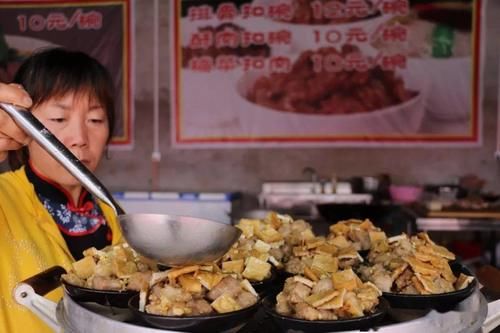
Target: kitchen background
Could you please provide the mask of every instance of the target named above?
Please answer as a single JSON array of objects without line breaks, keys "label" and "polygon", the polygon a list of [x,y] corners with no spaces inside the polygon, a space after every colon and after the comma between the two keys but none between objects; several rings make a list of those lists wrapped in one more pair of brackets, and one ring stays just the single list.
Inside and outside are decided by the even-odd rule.
[{"label": "kitchen background", "polygon": [[[500,16],[500,1],[488,1],[486,12],[486,36],[485,69],[483,78],[484,108],[482,123],[482,146],[466,148],[342,148],[216,149],[172,149],[170,139],[169,80],[169,67],[171,51],[169,47],[169,15],[171,1],[163,0],[160,4],[160,141],[162,159],[159,166],[159,175],[156,190],[169,191],[240,191],[251,197],[260,192],[262,181],[301,180],[306,179],[302,172],[305,167],[313,167],[320,177],[330,178],[334,175],[341,178],[346,177],[372,175],[383,173],[391,175],[393,183],[404,184],[455,183],[460,176],[471,172],[486,180],[485,191],[500,191],[500,163],[493,158],[496,146],[498,121],[497,113],[499,46],[500,24],[496,18]],[[150,162],[153,148],[153,66],[153,8],[151,0],[135,0],[135,127],[134,148],[130,151],[112,151],[110,160],[103,162],[98,175],[112,190],[151,190],[153,168]]]}]

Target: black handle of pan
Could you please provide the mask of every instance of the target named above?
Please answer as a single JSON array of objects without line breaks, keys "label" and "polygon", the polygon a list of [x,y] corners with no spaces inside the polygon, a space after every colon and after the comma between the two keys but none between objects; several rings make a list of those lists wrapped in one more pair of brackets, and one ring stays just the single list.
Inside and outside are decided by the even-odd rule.
[{"label": "black handle of pan", "polygon": [[66,270],[60,266],[54,266],[29,278],[21,282],[26,284],[32,287],[38,295],[44,295],[55,289],[61,285],[61,275],[66,273]]}]

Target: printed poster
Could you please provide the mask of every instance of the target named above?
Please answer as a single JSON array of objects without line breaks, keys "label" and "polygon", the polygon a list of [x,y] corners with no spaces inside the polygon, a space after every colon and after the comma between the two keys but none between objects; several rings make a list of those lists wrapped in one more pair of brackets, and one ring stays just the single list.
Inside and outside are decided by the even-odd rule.
[{"label": "printed poster", "polygon": [[115,84],[115,96],[116,118],[115,131],[112,141],[114,147],[131,147],[132,143],[133,105],[131,66],[131,2],[127,0],[118,0],[110,1],[95,0],[91,1],[0,1],[0,82],[10,82],[21,63],[32,52],[42,48],[61,46],[70,49],[82,51],[96,58],[108,69]]},{"label": "printed poster", "polygon": [[414,146],[432,147],[442,145],[459,147],[479,144],[481,139],[480,61],[482,56],[481,28],[483,23],[481,0],[439,1],[389,0],[255,0],[229,1],[175,0],[170,8],[172,63],[171,85],[172,143],[179,148],[314,146]]}]

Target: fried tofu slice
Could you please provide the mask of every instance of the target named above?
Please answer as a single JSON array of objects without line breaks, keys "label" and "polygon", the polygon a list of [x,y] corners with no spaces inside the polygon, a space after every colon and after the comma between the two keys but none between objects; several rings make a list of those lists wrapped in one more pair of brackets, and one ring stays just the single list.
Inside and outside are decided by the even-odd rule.
[{"label": "fried tofu slice", "polygon": [[296,282],[303,284],[308,287],[310,288],[314,287],[315,283],[312,281],[306,278],[299,276],[293,276],[293,281]]},{"label": "fried tofu slice", "polygon": [[437,268],[428,263],[423,262],[412,256],[408,256],[408,257],[403,258],[411,267],[414,272],[417,273],[426,275],[431,276],[437,276],[441,275]]},{"label": "fried tofu slice", "polygon": [[321,292],[307,296],[304,300],[309,304],[314,307],[318,307],[332,300],[335,296],[339,295],[339,291],[333,290],[328,290]]},{"label": "fried tofu slice", "polygon": [[450,292],[454,290],[453,285],[447,281],[439,277],[435,277],[417,273],[414,274],[423,286],[425,290],[432,294],[437,294],[441,293]]},{"label": "fried tofu slice", "polygon": [[455,283],[455,288],[456,290],[460,290],[466,288],[474,279],[474,277],[473,276],[469,276],[462,273],[461,272],[458,278]]},{"label": "fried tofu slice", "polygon": [[359,301],[354,292],[350,292],[348,291],[344,297],[344,303],[342,308],[348,313],[349,313],[351,317],[360,317],[364,315],[363,309]]},{"label": "fried tofu slice", "polygon": [[261,281],[270,275],[271,268],[271,264],[254,257],[249,257],[244,270],[242,274],[244,278],[256,281]]},{"label": "fried tofu slice", "polygon": [[251,238],[254,234],[256,229],[257,230],[260,226],[261,222],[259,220],[255,219],[241,219],[236,225],[237,228],[241,230],[243,235],[247,238]]},{"label": "fried tofu slice", "polygon": [[354,272],[351,268],[345,270],[336,272],[332,274],[332,280],[334,288],[338,290],[344,288],[348,291],[352,291],[362,284],[362,283],[358,276]]},{"label": "fried tofu slice", "polygon": [[255,242],[254,246],[254,250],[255,250],[262,253],[267,253],[270,251],[271,247],[271,245],[259,239]]},{"label": "fried tofu slice", "polygon": [[392,271],[391,275],[391,279],[394,280],[396,280],[405,270],[408,266],[408,263],[405,262]]},{"label": "fried tofu slice", "polygon": [[350,229],[348,225],[342,221],[340,221],[330,226],[329,229],[330,232],[336,235],[344,235],[348,233]]},{"label": "fried tofu slice", "polygon": [[304,275],[311,280],[315,282],[319,281],[319,277],[318,276],[313,270],[306,266],[304,269]]},{"label": "fried tofu slice", "polygon": [[195,274],[195,278],[206,288],[209,290],[213,289],[224,277],[225,276],[221,273],[217,273],[200,271]]},{"label": "fried tofu slice", "polygon": [[211,306],[219,313],[226,313],[240,310],[242,308],[241,307],[234,298],[226,294],[224,294],[215,299],[211,304]]},{"label": "fried tofu slice", "polygon": [[194,273],[195,272],[199,271],[199,265],[190,265],[192,266],[187,266],[175,269],[172,269],[168,271],[167,276],[170,282],[174,283],[177,278],[178,277],[184,274]]},{"label": "fried tofu slice", "polygon": [[345,294],[346,294],[346,289],[344,288],[337,292],[339,293],[329,301],[325,303],[320,306],[318,306],[318,309],[323,310],[332,310],[339,309],[343,306]]},{"label": "fried tofu slice", "polygon": [[340,249],[348,248],[352,246],[352,244],[345,236],[341,235],[339,236],[337,236],[329,240],[329,243],[334,245]]},{"label": "fried tofu slice", "polygon": [[267,243],[271,243],[279,241],[283,239],[283,236],[276,230],[270,226],[264,226],[264,228],[259,229],[255,231],[255,235],[261,240]]},{"label": "fried tofu slice", "polygon": [[313,269],[318,270],[321,272],[328,273],[332,273],[337,272],[338,268],[338,263],[339,259],[330,255],[322,254],[318,254],[314,255],[311,267]]},{"label": "fried tofu slice", "polygon": [[191,293],[201,293],[203,289],[202,290],[202,285],[199,281],[199,280],[195,278],[191,275],[182,275],[178,277],[178,280],[182,288],[187,291]]},{"label": "fried tofu slice", "polygon": [[90,277],[94,274],[96,268],[96,264],[93,258],[94,257],[89,256],[83,258],[76,262],[72,263],[72,267],[75,273],[78,277],[82,279],[86,279]]},{"label": "fried tofu slice", "polygon": [[238,260],[228,261],[223,262],[222,265],[222,272],[227,273],[233,273],[240,274],[243,272],[244,266],[244,262],[243,258]]},{"label": "fried tofu slice", "polygon": [[381,231],[369,231],[368,233],[371,244],[374,244],[378,242],[387,240],[387,236],[386,236],[385,232]]}]

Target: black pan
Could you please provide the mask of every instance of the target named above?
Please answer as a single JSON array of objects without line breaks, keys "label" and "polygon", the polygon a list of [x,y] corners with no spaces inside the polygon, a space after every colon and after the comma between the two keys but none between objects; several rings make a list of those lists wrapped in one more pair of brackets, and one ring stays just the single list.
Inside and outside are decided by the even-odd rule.
[{"label": "black pan", "polygon": [[376,327],[379,322],[383,319],[389,307],[387,301],[382,298],[379,299],[380,302],[374,313],[361,317],[348,319],[330,320],[324,320],[310,321],[281,315],[276,312],[275,308],[276,302],[275,295],[269,295],[263,299],[262,303],[264,310],[283,331],[291,330],[292,331],[315,332],[329,332],[355,330],[361,330]]},{"label": "black pan", "polygon": [[71,298],[78,302],[95,302],[104,305],[109,305],[122,308],[127,308],[128,301],[133,295],[138,294],[138,292],[132,291],[111,291],[99,290],[81,287],[70,284],[63,279],[62,275],[67,273],[63,267],[58,266],[54,266],[23,281],[25,283],[33,287],[39,295],[44,295],[50,291],[58,287],[62,284],[65,291]]},{"label": "black pan", "polygon": [[[383,293],[383,297],[390,303],[391,307],[395,308],[418,309],[435,309],[442,312],[450,310],[456,306],[460,302],[472,294],[476,288],[477,282],[475,278],[466,288],[456,291],[446,293],[430,295],[420,295],[402,294],[386,292]],[[450,265],[453,272],[457,276],[461,273],[471,276],[473,275],[465,266],[457,262],[450,263]]]},{"label": "black pan", "polygon": [[74,300],[78,302],[93,302],[104,305],[107,305],[119,308],[127,308],[129,299],[133,296],[139,294],[139,292],[126,290],[125,291],[103,290],[94,289],[71,285],[63,279],[62,280],[63,287],[69,296]]},{"label": "black pan", "polygon": [[129,301],[129,308],[137,318],[154,327],[169,330],[192,332],[220,332],[240,327],[247,323],[253,317],[260,304],[259,300],[255,305],[233,312],[222,314],[217,314],[194,316],[182,316],[184,317],[154,315],[139,311],[139,295],[134,295]]}]

